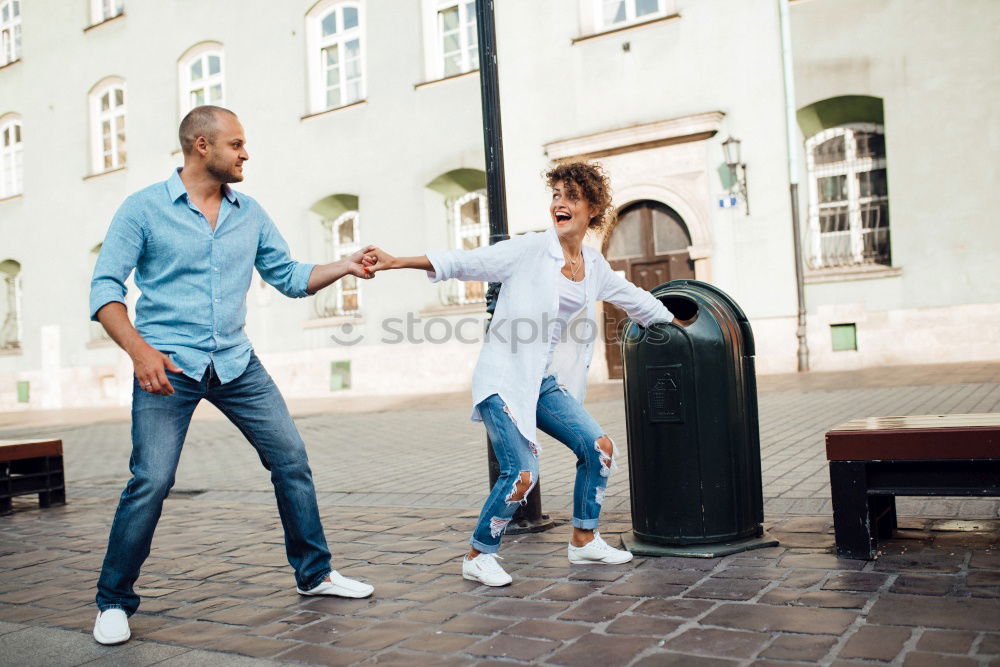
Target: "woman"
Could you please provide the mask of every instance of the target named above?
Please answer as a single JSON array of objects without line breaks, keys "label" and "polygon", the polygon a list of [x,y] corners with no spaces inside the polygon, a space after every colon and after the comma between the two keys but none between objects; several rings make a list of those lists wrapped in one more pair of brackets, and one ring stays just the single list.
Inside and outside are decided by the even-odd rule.
[{"label": "woman", "polygon": [[602,300],[616,304],[642,325],[673,319],[661,302],[615,273],[600,253],[582,244],[588,230],[601,230],[612,206],[608,179],[598,165],[575,163],[557,166],[545,174],[553,196],[549,210],[552,226],[548,231],[527,234],[483,248],[432,253],[418,257],[394,257],[378,248],[368,253],[372,271],[407,268],[424,269],[432,282],[451,279],[503,282],[494,316],[473,376],[473,421],[483,421],[502,470],[483,507],[463,565],[463,577],[491,586],[509,585],[511,578],[495,560],[503,533],[519,504],[523,504],[538,478],[538,452],[536,426],[574,450],[578,460],[574,494],[573,531],[567,554],[571,563],[625,563],[633,554],[607,545],[596,530],[609,474],[614,466],[614,444],[582,406],[596,331],[595,301]]}]

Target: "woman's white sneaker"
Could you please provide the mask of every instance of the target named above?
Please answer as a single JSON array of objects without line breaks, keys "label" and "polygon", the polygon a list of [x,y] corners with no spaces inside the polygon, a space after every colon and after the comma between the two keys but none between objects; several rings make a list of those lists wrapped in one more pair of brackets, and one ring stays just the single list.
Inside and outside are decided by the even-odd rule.
[{"label": "woman's white sneaker", "polygon": [[512,578],[500,565],[497,561],[498,557],[493,554],[482,553],[470,560],[467,555],[463,560],[462,571],[463,578],[479,582],[488,586],[504,586],[512,583]]},{"label": "woman's white sneaker", "polygon": [[592,564],[596,563],[615,564],[622,564],[632,560],[633,554],[627,550],[617,549],[607,544],[601,537],[599,533],[595,531],[593,540],[582,547],[578,547],[568,544],[568,560],[574,564]]},{"label": "woman's white sneaker", "polygon": [[349,598],[365,598],[371,596],[374,591],[374,586],[342,576],[334,570],[330,574],[328,578],[315,587],[308,590],[296,589],[300,595],[311,596],[333,596]]},{"label": "woman's white sneaker", "polygon": [[130,638],[130,631],[127,614],[120,608],[112,608],[104,611],[99,611],[95,621],[93,635],[96,641],[103,645],[112,645],[124,643]]}]

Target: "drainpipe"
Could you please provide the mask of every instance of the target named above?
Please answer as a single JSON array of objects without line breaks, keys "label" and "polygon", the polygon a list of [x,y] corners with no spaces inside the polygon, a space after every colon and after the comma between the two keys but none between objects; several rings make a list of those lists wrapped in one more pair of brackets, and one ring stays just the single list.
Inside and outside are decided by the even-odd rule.
[{"label": "drainpipe", "polygon": [[788,16],[788,0],[778,0],[785,99],[786,135],[791,207],[797,301],[797,325],[796,334],[798,341],[797,355],[799,372],[809,371],[809,353],[807,343],[806,313],[799,208],[798,185],[799,168],[797,159],[798,153],[796,142],[797,132],[789,14]]}]

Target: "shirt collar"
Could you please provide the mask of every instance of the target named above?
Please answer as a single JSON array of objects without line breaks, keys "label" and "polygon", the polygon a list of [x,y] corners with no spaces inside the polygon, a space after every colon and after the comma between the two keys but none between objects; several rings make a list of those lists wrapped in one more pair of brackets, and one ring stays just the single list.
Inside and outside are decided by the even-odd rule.
[{"label": "shirt collar", "polygon": [[[172,202],[176,202],[180,197],[187,195],[186,187],[180,177],[182,167],[178,167],[173,172],[167,182],[168,193]],[[235,205],[239,205],[237,193],[227,184],[222,184],[222,190],[223,194],[230,203]]]}]

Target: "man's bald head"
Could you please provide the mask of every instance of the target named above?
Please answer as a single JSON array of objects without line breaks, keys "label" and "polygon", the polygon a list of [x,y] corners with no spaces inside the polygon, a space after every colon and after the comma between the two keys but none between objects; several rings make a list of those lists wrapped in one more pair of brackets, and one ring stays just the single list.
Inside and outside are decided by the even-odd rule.
[{"label": "man's bald head", "polygon": [[236,115],[232,111],[218,106],[208,105],[204,105],[193,108],[183,119],[179,128],[179,139],[182,150],[185,155],[191,154],[195,143],[200,136],[204,136],[209,143],[214,143],[217,137],[219,116],[226,114],[236,119]]}]

